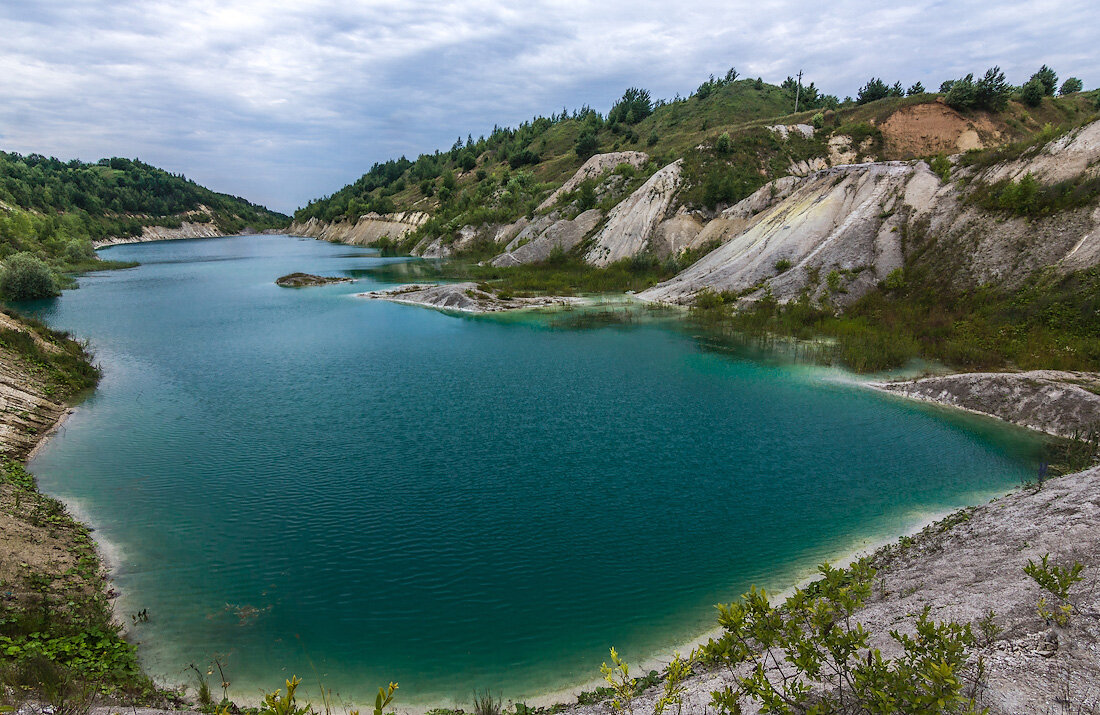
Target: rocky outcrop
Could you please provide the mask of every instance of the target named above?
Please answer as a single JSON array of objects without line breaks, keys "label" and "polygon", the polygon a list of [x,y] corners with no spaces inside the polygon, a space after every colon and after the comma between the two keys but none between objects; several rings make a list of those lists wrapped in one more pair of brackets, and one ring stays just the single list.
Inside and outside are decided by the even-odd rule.
[{"label": "rocky outcrop", "polygon": [[1044,184],[1100,173],[1100,122],[1093,123],[1015,161],[982,170],[961,169],[946,183],[922,161],[852,164],[776,180],[709,222],[688,244],[691,248],[718,242],[721,246],[672,279],[640,294],[642,299],[689,304],[700,290],[729,291],[750,302],[768,292],[783,303],[805,294],[843,306],[859,298],[904,263],[904,250],[917,255],[929,272],[962,288],[990,283],[1015,289],[1037,271],[1052,266],[1066,273],[1100,264],[1100,207],[1079,208],[1036,218],[991,213],[966,201],[966,190],[954,178],[964,178],[973,186],[1030,173]]},{"label": "rocky outcrop", "polygon": [[142,227],[142,234],[137,236],[111,237],[93,242],[93,248],[101,248],[113,245],[141,243],[155,241],[185,239],[222,237],[227,235],[212,222],[185,222],[178,227],[148,226]]},{"label": "rocky outcrop", "polygon": [[[492,259],[491,264],[495,266],[513,266],[544,261],[551,255],[555,248],[559,248],[563,251],[569,251],[579,244],[598,225],[603,213],[594,208],[581,213],[572,220],[562,219],[552,223],[536,235],[529,234],[525,243],[518,238],[513,243],[512,249]],[[537,222],[539,226],[545,224]]]},{"label": "rocky outcrop", "polygon": [[1100,176],[1100,122],[1094,122],[1052,141],[1033,153],[995,167],[984,175],[983,179],[990,183],[1005,179],[1017,180],[1028,173],[1043,183],[1052,184],[1082,176],[1089,177]]},{"label": "rocky outcrop", "polygon": [[631,151],[624,151],[593,155],[587,160],[570,179],[540,204],[536,210],[541,211],[553,206],[562,194],[575,190],[584,180],[596,178],[608,171],[612,170],[621,164],[627,164],[638,170],[649,161],[649,156],[645,152]]},{"label": "rocky outcrop", "polygon": [[528,298],[506,298],[480,288],[477,283],[465,282],[452,284],[411,284],[392,289],[360,293],[358,297],[386,300],[391,302],[423,306],[441,310],[468,313],[492,313],[527,308],[561,306],[583,302],[579,298],[551,296]]},{"label": "rocky outcrop", "polygon": [[994,417],[1025,427],[1062,437],[1083,437],[1100,429],[1100,376],[1090,373],[1039,370],[1019,373],[969,373],[931,377],[909,381],[881,383],[870,383],[872,387],[914,399],[946,405]]},{"label": "rocky outcrop", "polygon": [[657,254],[662,256],[679,254],[696,244],[696,238],[704,228],[704,224],[701,219],[681,206],[676,214],[660,223],[650,240],[650,248]]},{"label": "rocky outcrop", "polygon": [[585,255],[586,262],[596,266],[604,267],[616,261],[636,255],[650,247],[650,238],[658,225],[665,217],[673,198],[680,186],[682,160],[678,160],[658,171],[628,197],[611,210],[606,225],[594,237],[593,246]]},{"label": "rocky outcrop", "polygon": [[776,125],[768,126],[767,129],[774,133],[784,140],[789,139],[792,135],[797,134],[805,138],[813,138],[815,131],[813,126],[805,124],[795,124],[791,125]]},{"label": "rocky outcrop", "polygon": [[[725,213],[717,226],[708,233],[711,238],[723,238],[736,232],[722,245],[676,277],[640,294],[643,299],[671,302],[689,302],[702,288],[751,295],[761,292],[764,282],[779,300],[791,300],[806,290],[816,295],[828,290],[824,279],[831,271],[844,271],[841,299],[859,297],[903,262],[899,233],[895,229],[900,221],[893,212],[900,208],[910,184],[935,187],[939,180],[923,164],[883,163],[834,168],[822,171],[807,178],[766,187]],[[751,216],[752,209],[770,203],[771,207]]]},{"label": "rocky outcrop", "polygon": [[331,223],[312,218],[305,222],[294,222],[287,231],[293,235],[315,238],[323,240],[365,246],[373,245],[383,238],[396,241],[401,239],[427,221],[429,217],[427,213],[416,211],[407,211],[388,214],[369,213],[362,216],[353,224],[348,222],[339,222]]},{"label": "rocky outcrop", "polygon": [[[66,413],[66,406],[49,395],[40,377],[41,368],[29,363],[16,352],[0,345],[0,454],[12,459],[25,459],[43,438]],[[39,349],[51,353],[61,352],[61,348],[38,334],[17,319],[0,312],[0,329],[20,332],[30,336]]]}]

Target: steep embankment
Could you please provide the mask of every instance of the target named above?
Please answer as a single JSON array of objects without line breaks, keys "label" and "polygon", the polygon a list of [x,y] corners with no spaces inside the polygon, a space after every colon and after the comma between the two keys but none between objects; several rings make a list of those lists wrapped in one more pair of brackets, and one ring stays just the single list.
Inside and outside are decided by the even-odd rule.
[{"label": "steep embankment", "polygon": [[0,594],[0,675],[0,709],[7,705],[38,711],[38,703],[78,710],[102,698],[108,702],[165,703],[165,694],[157,691],[138,666],[134,647],[120,638],[118,626],[113,623],[105,572],[87,527],[74,520],[60,502],[39,492],[33,478],[21,463],[63,417],[69,400],[95,385],[98,375],[82,345],[41,325],[9,315],[0,315]]},{"label": "steep embankment", "polygon": [[374,245],[383,239],[394,242],[398,242],[425,222],[429,218],[426,213],[415,211],[385,214],[369,213],[362,216],[354,223],[345,222],[335,223],[322,222],[315,218],[311,218],[303,222],[292,222],[288,229],[289,233],[328,241],[367,246]]}]

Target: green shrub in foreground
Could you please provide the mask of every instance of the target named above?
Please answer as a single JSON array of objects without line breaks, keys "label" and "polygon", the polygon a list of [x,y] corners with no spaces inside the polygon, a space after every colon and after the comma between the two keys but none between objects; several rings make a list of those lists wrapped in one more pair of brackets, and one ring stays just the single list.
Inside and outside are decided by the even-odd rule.
[{"label": "green shrub in foreground", "polygon": [[[762,712],[788,713],[803,712],[855,713],[874,712],[921,713],[979,713],[972,693],[965,692],[963,673],[974,638],[969,625],[932,622],[927,607],[917,619],[913,636],[896,630],[889,633],[903,651],[895,658],[885,658],[879,649],[868,646],[871,634],[851,618],[870,595],[875,571],[863,560],[846,570],[821,566],[822,580],[805,589],[799,589],[780,606],[772,607],[765,592],[754,588],[737,603],[719,606],[719,622],[726,634],[704,646],[704,658],[729,668],[737,684],[712,693],[712,703],[720,715],[738,715],[742,697],[759,703]],[[736,668],[749,665],[747,673]]]},{"label": "green shrub in foreground", "polygon": [[32,254],[21,252],[12,255],[6,259],[0,272],[0,291],[6,299],[18,301],[53,297],[59,294],[57,283],[47,264]]}]

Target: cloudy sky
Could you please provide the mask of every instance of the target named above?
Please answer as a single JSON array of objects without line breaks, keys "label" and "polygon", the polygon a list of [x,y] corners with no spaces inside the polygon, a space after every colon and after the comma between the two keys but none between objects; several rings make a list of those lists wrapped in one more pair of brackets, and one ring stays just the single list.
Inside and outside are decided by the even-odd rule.
[{"label": "cloudy sky", "polygon": [[998,64],[1019,84],[1045,62],[1062,76],[1079,75],[1090,89],[1100,84],[1100,55],[1096,40],[1100,9],[1096,0],[891,2],[881,0],[660,2],[646,0],[465,2],[299,0],[3,0],[0,6],[0,149],[90,160],[116,155],[137,157],[210,186],[288,212],[359,177],[374,161],[449,147],[457,136],[487,134],[495,124],[513,125],[532,116],[588,104],[604,112],[627,85],[646,86],[657,98],[689,93],[708,75],[734,66],[743,74],[778,82],[801,69],[825,92],[851,96],[870,75],[935,87],[943,80]]}]

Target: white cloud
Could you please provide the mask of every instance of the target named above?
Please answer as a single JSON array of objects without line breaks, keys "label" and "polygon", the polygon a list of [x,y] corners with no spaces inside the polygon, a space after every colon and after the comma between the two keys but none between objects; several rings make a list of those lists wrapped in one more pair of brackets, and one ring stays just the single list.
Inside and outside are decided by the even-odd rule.
[{"label": "white cloud", "polygon": [[870,0],[819,2],[590,2],[379,2],[217,0],[122,0],[9,0],[0,9],[7,37],[0,54],[0,147],[92,159],[107,155],[137,156],[221,189],[288,211],[355,178],[377,160],[449,146],[455,136],[486,133],[491,127],[587,103],[605,110],[626,85],[646,86],[658,97],[690,92],[707,74],[735,65],[745,75],[777,81],[801,68],[824,91],[851,95],[870,76],[937,87],[941,80],[998,64],[1018,83],[1044,62],[1095,85],[1100,66],[1091,35],[1100,22],[1100,10],[1092,2],[914,2],[887,4]]}]

